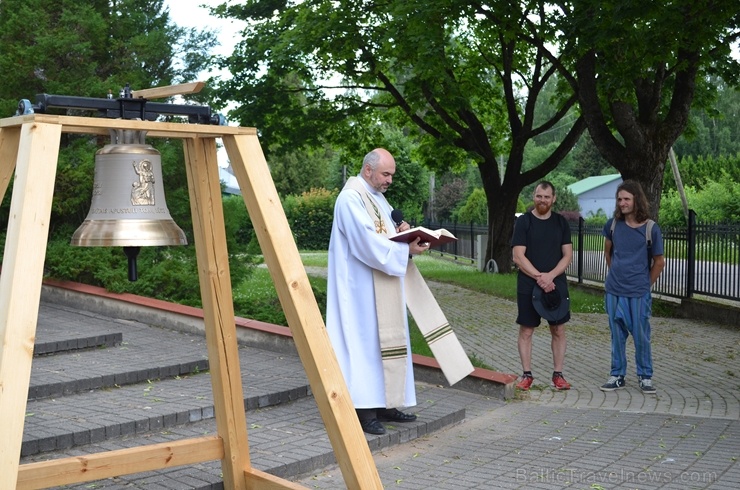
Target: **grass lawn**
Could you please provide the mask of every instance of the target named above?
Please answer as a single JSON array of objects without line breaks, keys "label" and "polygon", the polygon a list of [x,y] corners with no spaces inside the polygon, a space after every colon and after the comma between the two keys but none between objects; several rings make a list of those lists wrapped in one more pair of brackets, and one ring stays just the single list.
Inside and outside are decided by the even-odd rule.
[{"label": "grass lawn", "polygon": [[[414,258],[415,263],[426,280],[452,284],[468,289],[516,301],[516,273],[508,274],[489,274],[479,272],[475,267],[450,260],[426,254]],[[285,317],[279,304],[272,280],[266,268],[257,268],[249,278],[234,288],[234,296],[236,315],[286,326]],[[603,312],[603,294],[570,287],[571,307],[572,312],[597,313]],[[412,349],[414,353],[431,357],[432,353],[410,317],[410,325]],[[325,314],[326,288],[326,278],[310,275],[309,279],[321,311]],[[305,267],[327,267],[327,252],[302,252],[301,257]],[[488,367],[473,356],[470,361],[477,367]]]},{"label": "grass lawn", "polygon": [[[516,301],[516,273],[506,274],[492,274],[482,273],[473,266],[426,254],[414,258],[414,262],[426,280],[453,284],[468,289]],[[603,294],[570,287],[571,311],[583,313],[603,313]],[[301,253],[302,260],[305,266],[327,267],[327,254],[323,252]]]}]

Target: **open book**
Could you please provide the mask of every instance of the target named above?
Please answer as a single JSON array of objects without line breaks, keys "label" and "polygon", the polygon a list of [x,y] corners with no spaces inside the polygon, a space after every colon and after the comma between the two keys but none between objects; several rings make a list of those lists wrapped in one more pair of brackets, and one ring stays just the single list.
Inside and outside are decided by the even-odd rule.
[{"label": "open book", "polygon": [[445,229],[430,230],[430,229],[422,227],[415,227],[397,234],[389,239],[394,241],[408,243],[413,242],[417,237],[421,237],[420,242],[429,242],[430,247],[441,245],[450,242],[458,240],[454,235]]}]

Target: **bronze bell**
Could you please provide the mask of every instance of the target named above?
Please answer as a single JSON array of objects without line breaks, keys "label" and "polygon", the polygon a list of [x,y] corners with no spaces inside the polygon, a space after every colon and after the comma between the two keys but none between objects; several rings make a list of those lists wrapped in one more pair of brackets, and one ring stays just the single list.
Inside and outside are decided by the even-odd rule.
[{"label": "bronze bell", "polygon": [[75,246],[122,246],[129,260],[129,280],[136,281],[136,256],[141,246],[187,245],[187,241],[184,233],[172,219],[166,204],[162,181],[161,158],[160,153],[150,145],[145,144],[146,131],[122,130],[111,130],[112,142],[96,152],[92,203],[86,219],[73,235],[70,243]]}]

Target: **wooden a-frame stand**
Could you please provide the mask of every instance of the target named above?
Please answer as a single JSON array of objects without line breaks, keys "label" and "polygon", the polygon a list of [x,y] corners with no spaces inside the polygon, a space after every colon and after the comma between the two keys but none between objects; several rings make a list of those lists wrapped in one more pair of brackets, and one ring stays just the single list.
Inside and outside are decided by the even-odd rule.
[{"label": "wooden a-frame stand", "polygon": [[[324,328],[324,324],[254,129],[246,128],[36,114],[0,119],[0,200],[4,196],[15,168],[9,222],[0,278],[0,418],[2,422],[0,452],[0,489],[31,489],[96,480],[116,476],[220,459],[226,489],[304,488],[251,467],[247,433],[217,161],[216,138],[221,138],[228,154],[252,222],[347,487],[355,489],[383,487]],[[107,134],[110,129],[145,130],[149,137],[183,138],[198,268],[218,435],[37,463],[19,464],[53,193],[61,133]]]}]

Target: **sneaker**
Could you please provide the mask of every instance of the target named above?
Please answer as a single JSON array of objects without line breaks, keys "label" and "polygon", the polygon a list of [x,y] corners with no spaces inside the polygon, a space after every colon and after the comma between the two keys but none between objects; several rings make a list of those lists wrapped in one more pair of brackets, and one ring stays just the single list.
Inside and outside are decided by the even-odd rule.
[{"label": "sneaker", "polygon": [[570,390],[571,386],[565,379],[562,374],[558,373],[559,374],[554,374],[552,378],[552,382],[554,386],[557,390]]},{"label": "sneaker", "polygon": [[534,379],[532,376],[523,376],[521,380],[516,386],[516,388],[524,391],[528,391],[533,383]]},{"label": "sneaker", "polygon": [[642,392],[648,394],[655,394],[657,390],[656,389],[653,385],[652,383],[652,379],[650,378],[641,378],[639,381],[639,386]]},{"label": "sneaker", "polygon": [[625,381],[624,376],[610,376],[606,383],[600,386],[600,390],[605,391],[613,391],[625,387]]}]

